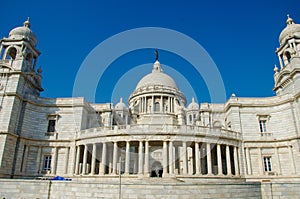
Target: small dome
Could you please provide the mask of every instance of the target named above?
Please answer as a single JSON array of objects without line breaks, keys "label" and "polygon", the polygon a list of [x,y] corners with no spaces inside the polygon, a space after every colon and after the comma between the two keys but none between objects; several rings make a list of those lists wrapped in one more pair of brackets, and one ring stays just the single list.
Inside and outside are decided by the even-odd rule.
[{"label": "small dome", "polygon": [[188,109],[191,110],[198,110],[199,109],[199,105],[195,102],[194,98],[192,98],[192,102],[188,105]]},{"label": "small dome", "polygon": [[295,24],[293,19],[288,15],[288,18],[286,22],[287,26],[284,28],[280,34],[279,39],[280,44],[282,44],[286,41],[284,40],[287,39],[291,37],[293,37],[300,38],[300,24]]},{"label": "small dome", "polygon": [[122,98],[120,98],[120,102],[116,104],[115,108],[113,109],[118,110],[122,110],[127,109],[127,107],[125,103],[124,104]]},{"label": "small dome", "polygon": [[154,62],[152,73],[149,74],[142,78],[139,82],[136,87],[136,89],[148,86],[157,86],[157,85],[165,87],[169,87],[173,88],[178,89],[178,88],[175,81],[168,75],[162,72],[161,66],[158,60],[156,60],[155,64]]},{"label": "small dome", "polygon": [[24,22],[24,26],[18,27],[17,27],[13,29],[9,32],[9,39],[20,39],[27,38],[33,46],[36,46],[37,42],[37,39],[35,35],[31,29],[30,30],[31,25],[28,17],[28,20]]}]

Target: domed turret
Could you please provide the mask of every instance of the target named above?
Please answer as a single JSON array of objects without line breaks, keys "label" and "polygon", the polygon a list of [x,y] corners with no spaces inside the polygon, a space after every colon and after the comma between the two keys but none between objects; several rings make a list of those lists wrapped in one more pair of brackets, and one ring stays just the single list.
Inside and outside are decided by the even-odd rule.
[{"label": "domed turret", "polygon": [[300,24],[295,24],[293,19],[288,15],[288,18],[286,22],[287,26],[284,28],[280,34],[279,39],[280,44],[286,43],[285,42],[286,40],[290,38],[300,38]]},{"label": "domed turret", "polygon": [[196,124],[197,119],[199,114],[198,115],[199,106],[195,101],[194,97],[193,99],[192,97],[192,102],[188,105],[186,113],[186,124],[188,125],[192,125]]},{"label": "domed turret", "polygon": [[122,98],[120,98],[120,102],[117,103],[114,109],[117,110],[123,110],[127,109],[127,107],[125,103],[124,103]]},{"label": "domed turret", "polygon": [[34,46],[36,46],[37,42],[37,39],[35,35],[31,29],[30,30],[31,24],[30,25],[30,20],[28,17],[27,21],[25,21],[23,26],[19,27],[17,27],[13,29],[9,32],[9,39],[16,40],[24,39],[24,38],[28,39],[30,43]]},{"label": "domed turret", "polygon": [[192,98],[192,102],[189,104],[187,109],[190,110],[198,110],[199,109],[199,105],[196,103],[194,98]]},{"label": "domed turret", "polygon": [[120,100],[116,105],[114,108],[113,112],[114,114],[114,123],[117,125],[127,125],[129,121],[129,116],[128,118],[129,113],[128,109],[125,103],[124,103],[122,98],[120,98]]},{"label": "domed turret", "polygon": [[275,84],[273,90],[279,95],[290,93],[299,87],[292,85],[299,80],[296,80],[298,76],[296,73],[298,73],[300,64],[300,24],[295,24],[293,19],[289,15],[286,22],[287,26],[283,29],[279,37],[280,45],[276,50],[279,59],[280,67],[279,69],[277,66],[274,69],[274,76]]}]

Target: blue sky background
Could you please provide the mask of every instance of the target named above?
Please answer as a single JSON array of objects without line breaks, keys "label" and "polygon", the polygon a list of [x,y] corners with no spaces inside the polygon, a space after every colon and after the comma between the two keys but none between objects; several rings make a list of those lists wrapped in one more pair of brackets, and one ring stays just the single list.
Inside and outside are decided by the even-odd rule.
[{"label": "blue sky background", "polygon": [[[278,64],[278,60],[275,50],[279,45],[278,38],[281,31],[285,26],[286,16],[289,12],[296,23],[300,23],[300,2],[296,0],[259,0],[244,1],[222,0],[202,1],[198,0],[190,1],[181,1],[177,0],[167,1],[140,1],[136,0],[118,1],[69,1],[34,1],[30,0],[22,1],[5,1],[1,3],[0,20],[1,18],[0,37],[7,37],[10,30],[15,27],[21,25],[30,15],[32,28],[38,39],[38,48],[42,53],[38,61],[38,65],[43,67],[43,85],[44,91],[40,96],[47,97],[71,97],[76,74],[82,62],[93,48],[106,39],[125,30],[142,27],[161,27],[176,30],[194,39],[205,48],[216,64],[221,74],[226,90],[227,99],[233,93],[240,97],[261,97],[274,95],[273,88],[273,73],[274,64]],[[139,79],[151,71],[151,66],[141,68],[125,77],[124,74],[139,65],[154,62],[153,49],[141,49],[129,53],[116,60],[107,70],[101,78],[96,95],[96,102],[117,102],[119,97],[123,97],[125,101],[133,90]],[[185,60],[178,56],[166,51],[160,51],[160,62],[170,67],[166,67],[165,71],[175,78],[179,87],[186,95],[189,102],[194,94],[198,96],[197,102],[211,102],[207,88],[203,80]]]}]

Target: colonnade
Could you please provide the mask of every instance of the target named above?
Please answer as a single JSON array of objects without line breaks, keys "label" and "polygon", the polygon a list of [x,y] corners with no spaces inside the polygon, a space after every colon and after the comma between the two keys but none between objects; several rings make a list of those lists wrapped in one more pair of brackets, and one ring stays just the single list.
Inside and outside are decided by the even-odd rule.
[{"label": "colonnade", "polygon": [[185,141],[140,141],[122,141],[108,142],[85,144],[76,146],[75,175],[117,175],[120,173],[126,175],[135,175],[152,176],[155,169],[153,165],[159,165],[163,177],[176,175],[187,176],[195,175],[199,176],[204,175],[235,176],[239,176],[238,147],[229,145],[214,143],[195,142]]},{"label": "colonnade", "polygon": [[[141,113],[147,113],[160,112],[164,112],[173,113],[174,111],[174,97],[170,96],[158,95],[151,95],[149,96],[144,96],[140,98],[139,111]],[[159,103],[159,107],[157,107],[156,108],[155,103]]]}]

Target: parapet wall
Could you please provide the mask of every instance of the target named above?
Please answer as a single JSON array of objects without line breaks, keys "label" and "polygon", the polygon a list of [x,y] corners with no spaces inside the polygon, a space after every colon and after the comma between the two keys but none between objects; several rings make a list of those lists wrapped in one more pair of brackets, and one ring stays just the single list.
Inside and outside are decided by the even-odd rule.
[{"label": "parapet wall", "polygon": [[[173,199],[188,199],[211,198],[228,198],[232,199],[249,198],[257,199],[262,197],[260,183],[240,183],[230,182],[225,184],[215,183],[205,183],[203,182],[198,184],[194,183],[179,182],[161,182],[160,179],[151,180],[146,182],[142,180],[123,180],[121,187],[121,199],[137,198],[146,199],[150,198]],[[36,198],[43,199],[66,198],[103,198],[107,199],[112,198],[119,198],[120,191],[120,187],[118,179],[113,180],[109,179],[97,182],[92,180],[86,181],[60,181],[38,180],[22,180],[0,179],[0,198],[12,199],[13,198]]]},{"label": "parapet wall", "polygon": [[114,198],[131,199],[133,198],[144,199],[158,198],[163,199],[202,199],[200,198],[213,199],[219,198],[226,199],[239,199],[243,198],[264,199],[291,199],[300,198],[300,183],[281,183],[277,182],[273,183],[269,182],[265,183],[253,182],[237,182],[231,181],[219,183],[216,181],[202,181],[197,183],[197,179],[191,182],[184,182],[173,180],[151,179],[153,180],[135,179],[122,179],[121,192],[120,187],[119,179],[113,179],[109,178],[105,179],[94,178],[85,180],[77,179],[70,181],[29,180],[5,179],[0,179],[0,198],[10,199],[21,198],[34,198],[45,199],[68,198],[101,198],[110,199]]}]

